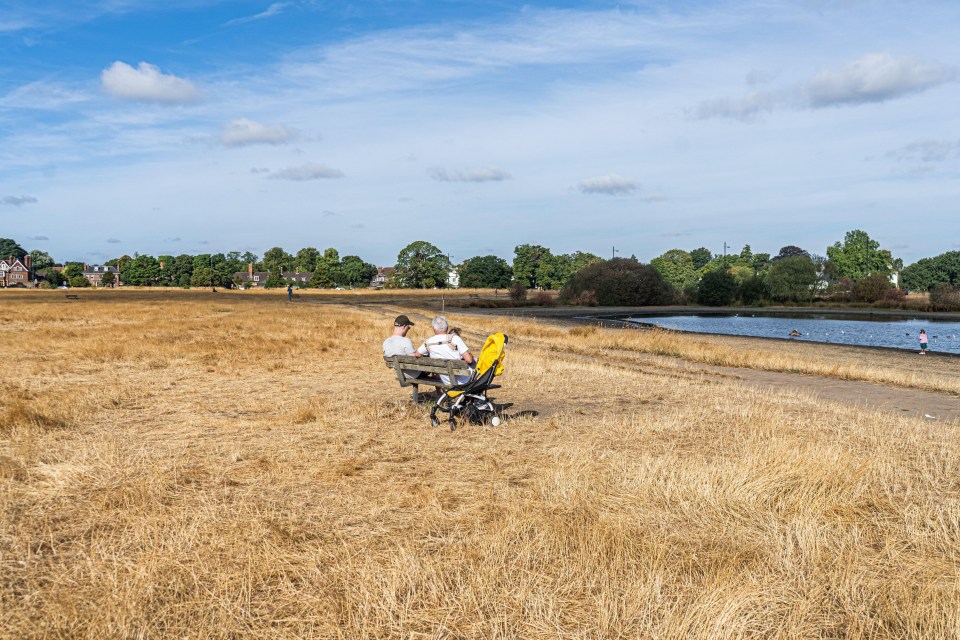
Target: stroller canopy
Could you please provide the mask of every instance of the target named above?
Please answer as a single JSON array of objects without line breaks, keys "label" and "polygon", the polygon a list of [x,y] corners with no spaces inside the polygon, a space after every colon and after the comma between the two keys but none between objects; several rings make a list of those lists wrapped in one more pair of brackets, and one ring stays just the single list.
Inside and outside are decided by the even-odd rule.
[{"label": "stroller canopy", "polygon": [[496,368],[493,375],[498,376],[503,373],[503,361],[505,354],[504,347],[508,339],[503,333],[496,333],[487,337],[477,362],[476,370],[477,378],[486,373],[490,367],[496,365]]}]

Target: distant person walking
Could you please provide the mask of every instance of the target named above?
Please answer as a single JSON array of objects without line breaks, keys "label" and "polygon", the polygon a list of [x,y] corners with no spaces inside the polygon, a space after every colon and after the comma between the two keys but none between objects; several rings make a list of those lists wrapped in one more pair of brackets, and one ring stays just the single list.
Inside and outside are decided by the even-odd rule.
[{"label": "distant person walking", "polygon": [[288,284],[287,290],[288,300],[290,302],[292,302],[293,293],[292,284]]},{"label": "distant person walking", "polygon": [[928,338],[926,333],[924,329],[921,329],[919,334],[920,352],[921,356],[925,354],[928,348]]}]

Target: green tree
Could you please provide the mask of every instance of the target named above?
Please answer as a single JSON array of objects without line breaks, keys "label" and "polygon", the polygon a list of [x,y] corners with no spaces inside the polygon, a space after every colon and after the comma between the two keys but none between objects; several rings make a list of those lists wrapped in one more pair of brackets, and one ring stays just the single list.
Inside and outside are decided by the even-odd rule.
[{"label": "green tree", "polygon": [[446,287],[451,265],[446,255],[437,247],[425,241],[415,241],[399,252],[394,274],[396,285],[401,288],[417,288]]},{"label": "green tree", "polygon": [[264,288],[270,289],[281,288],[286,288],[288,283],[283,277],[282,273],[277,268],[270,271],[268,276],[264,283]]},{"label": "green tree", "polygon": [[169,270],[174,283],[178,286],[185,287],[190,286],[194,269],[194,257],[187,254],[180,254],[174,258],[171,266]]},{"label": "green tree", "polygon": [[572,265],[567,256],[561,255],[555,255],[548,253],[542,257],[535,273],[534,280],[538,287],[545,289],[559,289],[567,282],[572,275]]},{"label": "green tree", "polygon": [[730,304],[735,298],[738,288],[737,281],[729,271],[722,269],[716,269],[705,274],[699,283],[697,291],[697,299],[699,303],[711,306],[725,306]]},{"label": "green tree", "polygon": [[700,270],[713,259],[713,255],[706,247],[701,247],[691,251],[690,256],[695,270]]},{"label": "green tree", "polygon": [[377,270],[376,266],[372,264],[364,262],[359,256],[351,255],[342,257],[340,265],[343,279],[343,283],[352,287],[367,287],[376,274]]},{"label": "green tree", "polygon": [[104,265],[117,267],[120,274],[120,280],[125,282],[126,269],[133,259],[128,255],[124,255],[120,257],[112,259],[104,263]]},{"label": "green tree", "polygon": [[586,294],[594,294],[598,303],[607,306],[640,306],[669,304],[673,298],[673,288],[654,267],[642,264],[631,258],[615,258],[588,266],[573,276],[569,283],[561,292],[560,299],[566,302],[574,301]]},{"label": "green tree", "polygon": [[554,255],[548,251],[541,258],[535,273],[535,281],[538,287],[545,289],[560,289],[568,283],[574,274],[590,265],[604,261],[600,257],[593,254],[578,251],[571,254]]},{"label": "green tree", "polygon": [[126,284],[136,286],[152,286],[158,283],[160,275],[160,270],[159,263],[154,257],[147,255],[138,255],[128,264],[123,272],[123,280]]},{"label": "green tree", "polygon": [[549,260],[552,255],[549,249],[539,245],[522,244],[514,248],[513,270],[514,278],[522,283],[526,288],[535,288],[542,285],[538,280],[538,273],[544,260]]},{"label": "green tree", "polygon": [[116,281],[115,275],[112,271],[106,270],[101,279],[102,286],[107,287],[113,288]]},{"label": "green tree", "polygon": [[901,276],[902,287],[923,291],[929,291],[939,284],[960,285],[960,251],[950,251],[931,258],[923,258],[903,269]]},{"label": "green tree", "polygon": [[769,294],[767,290],[765,282],[763,278],[755,275],[744,280],[740,285],[738,295],[743,304],[750,305],[757,304],[768,298]]},{"label": "green tree", "polygon": [[788,255],[774,260],[769,269],[766,278],[767,289],[772,299],[778,301],[789,301],[806,302],[812,300],[814,290],[817,280],[817,269],[812,259],[807,255]]},{"label": "green tree", "polygon": [[294,261],[294,270],[298,272],[313,272],[318,260],[321,256],[319,250],[313,247],[306,247],[299,250],[296,255]]},{"label": "green tree", "polygon": [[82,277],[84,269],[84,264],[80,262],[67,262],[62,270],[62,274],[68,281],[72,278],[77,277]]},{"label": "green tree", "polygon": [[650,265],[657,269],[669,283],[678,289],[682,289],[697,280],[697,272],[690,253],[680,249],[671,249],[650,261]]},{"label": "green tree", "polygon": [[564,254],[565,257],[571,265],[571,276],[583,269],[593,264],[603,262],[603,258],[594,254],[586,252],[577,251],[571,254]]},{"label": "green tree", "polygon": [[280,247],[273,247],[265,252],[263,259],[263,267],[271,273],[275,271],[279,272],[292,270],[294,262],[294,258]]},{"label": "green tree", "polygon": [[471,258],[463,262],[458,270],[460,287],[469,288],[490,288],[499,289],[509,287],[512,279],[512,270],[509,264],[503,259],[493,255],[487,255]]},{"label": "green tree", "polygon": [[171,255],[162,255],[157,257],[160,265],[160,284],[163,286],[177,286],[177,279],[175,275],[176,258]]},{"label": "green tree", "polygon": [[21,260],[27,253],[17,242],[9,238],[0,238],[0,258],[6,258],[13,257]]},{"label": "green tree", "polygon": [[190,285],[198,287],[206,287],[214,285],[214,272],[211,266],[202,264],[194,268],[191,275]]},{"label": "green tree", "polygon": [[319,288],[331,288],[340,285],[344,278],[341,266],[340,258],[337,250],[333,248],[327,248],[318,259],[315,265],[310,283],[312,287]]},{"label": "green tree", "polygon": [[[29,253],[32,263],[32,268],[35,270],[45,270],[54,265],[54,261],[48,253],[40,250],[31,250]],[[1,253],[0,257],[5,257]]]},{"label": "green tree", "polygon": [[750,265],[753,269],[755,277],[766,271],[769,267],[771,260],[770,254],[766,253],[757,253],[752,255]]},{"label": "green tree", "polygon": [[63,276],[62,272],[51,268],[46,271],[44,277],[49,284],[53,287],[58,287],[62,285],[66,282],[66,278]]},{"label": "green tree", "polygon": [[894,267],[894,260],[890,251],[880,249],[878,242],[871,239],[867,233],[861,230],[853,230],[846,233],[843,243],[838,241],[826,249],[828,262],[827,270],[830,276],[835,279],[849,278],[856,281],[873,273],[888,274]]},{"label": "green tree", "polygon": [[788,257],[797,256],[802,256],[809,257],[809,253],[801,248],[793,245],[789,245],[781,248],[777,256],[772,260],[777,260]]}]

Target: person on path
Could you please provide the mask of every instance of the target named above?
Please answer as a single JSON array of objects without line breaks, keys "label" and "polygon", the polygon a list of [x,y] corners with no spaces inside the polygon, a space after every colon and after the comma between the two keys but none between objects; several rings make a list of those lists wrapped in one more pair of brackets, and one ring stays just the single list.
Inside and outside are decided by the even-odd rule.
[{"label": "person on path", "polygon": [[288,300],[290,302],[292,302],[293,293],[292,284],[288,284],[287,290]]},{"label": "person on path", "polygon": [[919,334],[920,350],[919,354],[923,355],[926,353],[928,346],[928,340],[927,335],[924,329],[921,329]]}]

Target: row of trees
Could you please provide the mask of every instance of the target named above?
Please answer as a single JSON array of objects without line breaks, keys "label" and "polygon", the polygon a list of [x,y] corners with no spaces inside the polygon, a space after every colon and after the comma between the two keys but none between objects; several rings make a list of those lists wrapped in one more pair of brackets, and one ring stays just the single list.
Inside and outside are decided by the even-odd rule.
[{"label": "row of trees", "polygon": [[301,249],[295,256],[287,253],[282,248],[276,247],[265,252],[262,260],[250,252],[236,252],[194,255],[182,254],[177,256],[163,255],[156,257],[145,255],[124,256],[108,261],[107,265],[117,267],[124,283],[136,286],[216,286],[229,287],[239,285],[243,280],[238,274],[247,272],[251,266],[255,272],[269,271],[265,287],[286,287],[287,281],[282,274],[292,272],[313,274],[308,282],[297,281],[299,287],[331,288],[338,286],[366,286],[376,273],[376,267],[354,255],[341,257],[336,249],[329,248],[322,252],[312,247]]},{"label": "row of trees", "polygon": [[[523,244],[515,247],[513,265],[495,255],[478,256],[467,259],[455,268],[459,281],[459,286],[469,288],[508,288],[515,280],[527,288],[560,289],[578,272],[586,266],[602,261],[598,256],[583,252],[555,255],[547,248],[540,245]],[[446,287],[449,283],[449,275],[454,269],[448,255],[427,241],[416,241],[405,247],[398,255],[392,282],[388,286],[399,288],[419,288]]]},{"label": "row of trees", "polygon": [[[826,256],[818,256],[793,245],[781,248],[778,254],[754,253],[748,244],[738,253],[716,256],[703,246],[692,250],[672,249],[649,261],[668,283],[688,299],[713,296],[700,290],[730,289],[727,278],[711,274],[720,271],[730,276],[741,300],[748,301],[760,296],[775,300],[803,301],[828,288],[853,294],[857,282],[872,276],[901,273],[904,288],[929,291],[939,284],[960,285],[960,250],[921,260],[907,267],[862,230],[854,230],[826,249]],[[299,285],[321,288],[366,286],[376,273],[376,267],[355,255],[340,257],[336,249],[302,248],[293,255],[276,246],[265,252],[262,259],[250,251],[195,255],[122,256],[106,263],[119,268],[125,283],[143,286],[231,286],[238,283],[234,273],[245,271],[251,263],[257,272],[270,271],[267,286],[286,287],[285,272],[312,273],[311,281]],[[562,289],[581,270],[604,260],[587,252],[554,255],[547,246],[525,244],[515,247],[512,265],[496,255],[472,256],[455,267],[441,249],[425,241],[415,241],[398,253],[394,277],[387,285],[399,288],[448,287],[450,271],[456,270],[462,288],[507,288],[515,281],[527,288]],[[28,253],[13,239],[0,238],[0,256],[22,257]],[[64,274],[66,282],[82,287],[82,263],[67,263]],[[35,269],[42,271],[55,264],[50,254],[39,250],[29,251]]]}]

